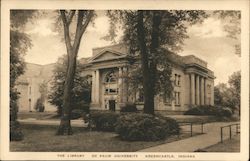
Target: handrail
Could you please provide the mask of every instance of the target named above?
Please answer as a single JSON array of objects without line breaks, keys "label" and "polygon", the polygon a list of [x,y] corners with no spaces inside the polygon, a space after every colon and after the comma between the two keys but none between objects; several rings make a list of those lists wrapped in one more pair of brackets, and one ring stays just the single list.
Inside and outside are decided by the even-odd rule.
[{"label": "handrail", "polygon": [[233,124],[222,126],[221,125],[222,128],[231,126],[238,125],[239,125],[239,123],[235,123]]},{"label": "handrail", "polygon": [[[201,122],[197,123],[193,122],[178,122],[179,126],[183,126],[190,125],[190,135],[193,136],[193,126],[196,125],[201,125],[201,134],[205,133],[204,132],[204,124],[206,123]],[[179,125],[182,124],[184,125]]]},{"label": "handrail", "polygon": [[229,129],[229,138],[232,139],[232,126],[235,126],[236,128],[236,134],[238,134],[239,133],[238,128],[239,130],[240,123],[234,123],[236,124],[225,125],[227,126],[223,126],[219,127],[221,128],[220,132],[221,136],[221,144],[223,141],[223,129],[228,127]]}]

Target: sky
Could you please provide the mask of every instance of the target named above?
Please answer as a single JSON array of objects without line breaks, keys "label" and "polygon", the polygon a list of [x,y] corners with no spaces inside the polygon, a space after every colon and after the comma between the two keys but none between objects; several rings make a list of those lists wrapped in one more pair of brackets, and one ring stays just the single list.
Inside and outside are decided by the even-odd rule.
[{"label": "sky", "polygon": [[[177,54],[182,55],[194,55],[208,62],[208,68],[215,72],[215,85],[219,83],[227,83],[229,76],[234,72],[240,70],[240,57],[235,54],[234,44],[235,40],[228,38],[226,33],[223,28],[223,24],[221,20],[213,17],[208,17],[202,24],[198,24],[188,27],[188,34],[189,38],[185,40],[183,50]],[[25,57],[26,62],[44,65],[44,64],[55,63],[60,56],[66,54],[66,48],[60,32],[54,28],[56,13],[54,12],[49,12],[49,14],[37,17],[33,22],[28,23],[25,30],[30,36],[33,46],[27,53]],[[80,46],[78,57],[79,58],[92,56],[92,48],[105,46],[113,44],[109,41],[101,39],[108,34],[109,26],[109,18],[101,11],[99,11],[94,21],[94,24],[90,24],[83,36]],[[122,35],[122,31],[119,31],[118,37]]]}]

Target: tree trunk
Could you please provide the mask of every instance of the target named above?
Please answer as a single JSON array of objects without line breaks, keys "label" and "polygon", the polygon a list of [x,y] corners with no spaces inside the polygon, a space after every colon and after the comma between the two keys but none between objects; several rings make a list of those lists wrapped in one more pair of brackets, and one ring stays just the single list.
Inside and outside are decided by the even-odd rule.
[{"label": "tree trunk", "polygon": [[57,132],[57,135],[62,135],[67,134],[65,135],[70,135],[72,134],[72,130],[70,122],[71,108],[71,102],[72,90],[74,86],[74,80],[76,65],[76,52],[75,54],[72,50],[72,53],[68,54],[68,65],[65,82],[64,86],[63,101],[63,106],[62,111],[61,120],[59,128]]},{"label": "tree trunk", "polygon": [[71,11],[68,20],[66,15],[65,14],[65,10],[60,10],[64,28],[64,37],[67,50],[68,61],[67,68],[65,83],[64,85],[63,102],[62,112],[60,125],[57,132],[57,135],[70,135],[72,134],[72,130],[70,120],[71,110],[72,90],[74,86],[74,81],[76,66],[76,61],[81,39],[90,21],[93,16],[93,11],[87,11],[88,15],[86,16],[86,20],[83,24],[84,12],[87,12],[79,9],[78,13],[76,31],[73,46],[71,45],[71,41],[69,31],[69,26],[75,13],[75,10]]},{"label": "tree trunk", "polygon": [[159,34],[160,28],[161,18],[160,14],[156,11],[153,12],[153,17],[152,22],[153,20],[152,29],[151,37],[150,52],[150,61],[149,65],[150,73],[150,86],[151,92],[148,94],[150,94],[149,99],[149,107],[151,107],[151,111],[154,111],[154,99],[156,91],[155,90],[156,81],[157,69],[157,65],[156,58],[155,58],[157,55],[157,50],[159,47]]},{"label": "tree trunk", "polygon": [[141,60],[142,69],[143,75],[143,83],[144,101],[144,113],[153,114],[154,114],[154,101],[151,94],[152,90],[150,82],[150,74],[148,56],[149,56],[148,53],[145,40],[145,31],[143,23],[143,11],[139,10],[138,13],[137,28],[138,42],[140,50]]}]

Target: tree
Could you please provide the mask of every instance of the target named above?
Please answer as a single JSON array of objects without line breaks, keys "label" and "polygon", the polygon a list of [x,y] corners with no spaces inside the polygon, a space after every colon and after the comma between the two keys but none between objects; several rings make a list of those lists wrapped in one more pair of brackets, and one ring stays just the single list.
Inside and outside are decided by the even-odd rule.
[{"label": "tree", "polygon": [[[53,77],[52,86],[49,95],[49,102],[52,104],[57,106],[57,112],[60,117],[62,113],[63,99],[63,93],[65,78],[66,74],[66,70],[67,58],[65,54],[63,57],[59,58],[53,71]],[[73,104],[79,104],[83,101],[87,104],[89,104],[91,99],[90,97],[90,93],[91,87],[90,82],[88,81],[90,77],[89,75],[85,76],[82,75],[82,71],[84,67],[79,61],[77,61],[76,70],[74,80],[74,86],[72,90],[72,106],[75,107]]]},{"label": "tree", "polygon": [[228,98],[227,93],[228,95],[228,88],[226,84],[224,83],[220,83],[214,87],[214,101],[215,105],[223,106],[227,106],[225,104],[225,102],[227,102],[226,98]]},{"label": "tree", "polygon": [[241,75],[240,71],[236,71],[238,72],[234,72],[229,78],[229,81],[228,81],[230,88],[230,90],[231,92],[234,105],[234,108],[238,108],[239,112],[239,116],[240,114],[240,102],[241,86]]},{"label": "tree", "polygon": [[241,13],[240,11],[228,10],[217,10],[219,11],[215,11],[212,13],[220,19],[221,19],[224,29],[227,33],[227,37],[228,37],[235,41],[235,53],[240,56],[241,56],[241,47],[240,42],[241,38],[240,33],[241,35]]},{"label": "tree", "polygon": [[236,71],[238,72],[235,72],[230,76],[228,81],[229,87],[224,83],[221,83],[215,86],[214,89],[215,105],[224,106],[222,107],[227,107],[231,108],[233,112],[237,109],[239,110],[239,116],[240,114],[240,82],[241,78],[240,71]]},{"label": "tree", "polygon": [[[141,10],[129,10],[125,11],[109,11],[108,14],[111,20],[110,22],[111,24],[110,30],[111,36],[115,36],[114,31],[116,31],[115,24],[122,24],[122,28],[124,31],[123,43],[129,46],[129,53],[133,56],[139,56],[141,63],[142,76],[144,100],[144,113],[154,114],[154,97],[157,93],[162,92],[162,89],[156,84],[165,83],[165,87],[163,92],[169,95],[172,91],[171,82],[171,71],[169,63],[169,57],[172,53],[180,50],[182,45],[185,38],[188,38],[186,30],[189,25],[199,22],[206,16],[205,12],[201,11],[191,11],[163,10],[159,11]],[[161,72],[166,74],[160,75],[158,71],[163,71]]]},{"label": "tree", "polygon": [[[70,135],[72,134],[72,130],[70,122],[71,105],[72,101],[72,90],[74,86],[74,79],[76,67],[76,61],[80,45],[81,39],[88,25],[92,19],[94,14],[95,13],[91,10],[72,10],[68,11],[64,10],[60,10],[60,17],[62,21],[64,34],[64,38],[66,46],[67,52],[67,67],[64,85],[63,94],[63,98],[62,113],[61,118],[60,125],[57,132],[57,135],[63,135],[65,134]],[[76,22],[75,29],[75,33],[72,35],[70,31],[70,26],[74,17],[76,18]]]},{"label": "tree", "polygon": [[31,40],[27,34],[24,31],[25,24],[34,17],[34,15],[35,11],[31,10],[11,10],[10,15],[10,140],[21,140],[23,136],[21,130],[17,121],[17,116],[18,108],[17,101],[19,97],[19,93],[16,89],[15,87],[17,78],[25,72],[25,64],[23,58],[23,57],[27,51],[31,46]]}]

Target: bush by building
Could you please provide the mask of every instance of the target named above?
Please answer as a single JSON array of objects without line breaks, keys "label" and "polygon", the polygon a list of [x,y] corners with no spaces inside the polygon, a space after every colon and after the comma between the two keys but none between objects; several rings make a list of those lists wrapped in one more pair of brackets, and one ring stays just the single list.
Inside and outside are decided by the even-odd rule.
[{"label": "bush by building", "polygon": [[40,112],[44,112],[45,109],[44,104],[41,98],[38,98],[36,102],[36,103],[35,107],[36,111]]},{"label": "bush by building", "polygon": [[217,116],[222,117],[229,117],[227,118],[232,117],[233,113],[232,109],[231,108],[223,107],[221,108],[219,108],[219,113],[218,111]]},{"label": "bush by building", "polygon": [[183,114],[186,115],[210,115],[222,117],[231,117],[232,115],[232,110],[229,108],[221,107],[217,107],[209,105],[200,105],[202,106],[198,106],[192,107],[187,111]]},{"label": "bush by building", "polygon": [[106,111],[94,111],[96,112],[91,112],[89,118],[88,123],[91,125],[89,125],[93,130],[102,131],[106,131],[113,132],[115,129],[115,125],[116,127],[117,120],[120,114],[118,113]]},{"label": "bush by building", "polygon": [[21,130],[19,122],[17,120],[17,116],[18,108],[17,101],[19,93],[16,91],[12,89],[10,91],[10,141],[18,141],[23,140],[23,134]]},{"label": "bush by building", "polygon": [[[67,57],[65,54],[64,56],[59,58],[53,71],[53,79],[51,83],[52,86],[48,95],[49,101],[51,104],[56,106],[58,115],[61,116],[63,107],[63,94],[65,78],[66,74],[67,61]],[[78,103],[76,104],[80,103],[81,105],[82,100],[86,103],[90,104],[91,98],[91,87],[90,80],[91,76],[90,75],[84,76],[81,74],[83,66],[82,65],[78,60],[77,62],[76,71],[74,79],[74,86],[72,90],[72,95],[71,102]],[[73,104],[72,106],[78,106]],[[76,108],[72,108],[70,109],[74,109]]]},{"label": "bush by building", "polygon": [[120,112],[137,112],[138,111],[135,104],[133,103],[127,103],[123,106],[121,106],[121,108]]},{"label": "bush by building", "polygon": [[18,141],[23,140],[23,136],[24,137],[20,127],[20,125],[18,121],[10,121],[10,141]]},{"label": "bush by building", "polygon": [[90,104],[85,102],[85,101],[82,101],[78,102],[74,102],[71,106],[72,109],[70,117],[72,119],[70,120],[82,118],[83,114],[88,113],[89,113],[89,107],[90,109],[89,105]]},{"label": "bush by building", "polygon": [[157,116],[166,121],[165,128],[166,130],[167,128],[168,134],[173,135],[178,135],[180,131],[180,128],[178,122],[174,119],[169,117],[165,117],[160,115]]},{"label": "bush by building", "polygon": [[116,129],[115,130],[119,135],[122,139],[130,141],[153,141],[160,140],[166,138],[166,137],[179,132],[179,128],[178,124],[175,120],[168,118],[164,118],[160,116],[155,116],[147,114],[141,113],[128,113],[130,114],[125,114],[121,115],[117,121]]}]

